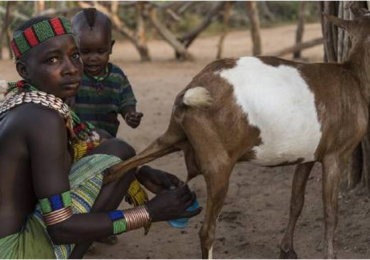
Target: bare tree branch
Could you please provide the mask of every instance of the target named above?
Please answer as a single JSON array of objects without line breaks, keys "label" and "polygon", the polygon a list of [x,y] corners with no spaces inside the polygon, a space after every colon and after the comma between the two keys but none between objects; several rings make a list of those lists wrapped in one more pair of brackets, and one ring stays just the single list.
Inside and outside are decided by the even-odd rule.
[{"label": "bare tree branch", "polygon": [[265,54],[263,55],[270,56],[281,56],[298,51],[299,51],[319,45],[324,43],[324,39],[322,37],[316,39],[301,43],[295,45],[284,49],[276,52]]},{"label": "bare tree branch", "polygon": [[50,8],[44,11],[39,14],[41,16],[53,16],[62,14],[66,14],[78,12],[78,11],[82,9],[79,7],[75,7],[71,8],[65,8],[57,10],[58,9]]},{"label": "bare tree branch", "polygon": [[218,2],[208,13],[207,15],[200,24],[200,25],[193,30],[189,32],[178,38],[180,42],[184,43],[186,47],[189,47],[191,44],[204,29],[207,28],[212,21],[213,18],[223,10],[227,2],[223,1],[222,2]]},{"label": "bare tree branch", "polygon": [[[26,21],[30,19],[30,17],[28,17],[28,16],[18,12],[16,9],[12,14],[13,17],[22,21]],[[5,14],[6,14],[6,9],[0,6],[0,13]]]},{"label": "bare tree branch", "polygon": [[188,60],[192,60],[193,58],[191,54],[187,51],[185,47],[182,43],[178,41],[171,31],[166,28],[163,24],[161,24],[157,17],[156,10],[155,8],[151,8],[149,12],[149,16],[150,20],[159,33],[175,50],[181,59]]},{"label": "bare tree branch", "polygon": [[179,8],[177,13],[180,15],[181,15],[189,9],[194,5],[198,3],[199,2],[192,1],[188,1],[190,2],[186,2]]}]

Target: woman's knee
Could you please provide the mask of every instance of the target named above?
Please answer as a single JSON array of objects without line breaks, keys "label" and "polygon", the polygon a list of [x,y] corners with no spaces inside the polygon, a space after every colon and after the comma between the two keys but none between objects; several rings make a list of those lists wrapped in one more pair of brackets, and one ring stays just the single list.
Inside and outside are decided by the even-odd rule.
[{"label": "woman's knee", "polygon": [[133,147],[127,143],[121,140],[116,138],[112,138],[112,139],[107,140],[100,145],[96,148],[94,150],[91,154],[104,154],[113,155],[118,157],[123,160],[129,159],[130,158],[136,155],[136,153]]},{"label": "woman's knee", "polygon": [[109,148],[115,156],[119,157],[120,159],[125,160],[135,156],[136,155],[136,151],[135,150],[131,145],[124,141],[116,138],[106,141],[109,142]]}]

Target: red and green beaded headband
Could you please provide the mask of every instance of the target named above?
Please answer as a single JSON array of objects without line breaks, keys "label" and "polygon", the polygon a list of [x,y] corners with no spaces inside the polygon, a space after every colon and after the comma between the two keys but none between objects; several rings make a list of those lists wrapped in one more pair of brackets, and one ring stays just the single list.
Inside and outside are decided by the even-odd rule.
[{"label": "red and green beaded headband", "polygon": [[11,42],[11,46],[15,56],[17,60],[25,53],[42,42],[53,37],[62,35],[67,34],[73,34],[69,21],[65,18],[60,17],[56,17],[51,19],[42,21],[33,25],[34,26],[29,27],[22,32],[15,36]]}]

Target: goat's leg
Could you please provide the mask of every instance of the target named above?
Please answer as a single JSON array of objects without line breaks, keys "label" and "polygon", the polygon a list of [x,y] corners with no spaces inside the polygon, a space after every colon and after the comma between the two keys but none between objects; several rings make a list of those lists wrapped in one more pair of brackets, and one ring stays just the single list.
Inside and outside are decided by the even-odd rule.
[{"label": "goat's leg", "polygon": [[182,126],[189,142],[193,149],[190,151],[190,155],[194,153],[195,156],[188,156],[186,160],[188,164],[195,164],[187,166],[194,166],[187,169],[195,169],[194,172],[198,170],[204,175],[207,187],[207,203],[204,221],[201,229],[199,235],[201,242],[202,258],[212,258],[212,252],[215,235],[216,221],[221,210],[228,190],[230,174],[238,158],[230,158],[231,152],[227,151],[224,143],[221,139],[218,132],[216,131],[217,127],[204,115],[200,115],[189,118],[185,117]]},{"label": "goat's leg", "polygon": [[[207,189],[207,200],[205,216],[201,230],[199,231],[199,235],[201,243],[202,257],[206,259],[208,258],[212,258],[213,245],[215,237],[216,222],[223,205],[227,193],[230,174],[231,173],[232,165],[229,160],[225,160],[226,162],[222,164],[221,160],[217,160],[216,163],[212,161],[212,157],[207,153],[199,154],[199,158],[202,158],[203,164],[202,172],[205,178]],[[197,163],[197,160],[192,146],[188,145],[185,150],[185,157],[188,173],[187,182],[200,173]],[[212,164],[214,168],[211,168]]]},{"label": "goat's leg", "polygon": [[203,224],[199,234],[200,239],[201,243],[202,257],[204,259],[212,259],[213,247],[215,236],[216,222],[221,210],[228,191],[229,181],[230,174],[232,170],[232,165],[223,165],[217,169],[213,171],[205,171],[204,173],[207,186],[207,204],[205,216]]},{"label": "goat's leg", "polygon": [[313,166],[314,166],[315,162],[310,162],[308,163],[300,164],[296,167],[293,179],[291,197],[290,208],[289,221],[283,238],[280,247],[280,259],[296,259],[297,255],[294,249],[293,244],[293,238],[295,226],[303,208],[305,191],[307,181]]},{"label": "goat's leg", "polygon": [[343,169],[344,164],[344,160],[342,160],[336,156],[332,155],[325,157],[323,161],[323,196],[324,208],[325,230],[325,257],[331,259],[336,258],[336,252],[334,248],[334,235],[338,220],[338,203],[339,183],[341,170]]}]

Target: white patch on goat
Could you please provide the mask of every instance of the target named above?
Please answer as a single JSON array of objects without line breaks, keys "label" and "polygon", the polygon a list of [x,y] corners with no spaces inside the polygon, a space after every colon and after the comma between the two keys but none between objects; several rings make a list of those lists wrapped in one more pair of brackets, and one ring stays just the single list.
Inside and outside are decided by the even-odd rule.
[{"label": "white patch on goat", "polygon": [[276,67],[263,63],[260,59],[253,57],[244,57],[237,60],[237,65],[233,68],[221,71],[220,75],[232,85],[234,89],[234,94],[237,104],[239,104],[246,115],[250,124],[257,127],[260,131],[261,145],[252,148],[257,157],[251,162],[262,165],[271,166],[280,164],[286,162],[293,162],[302,158],[305,162],[315,160],[315,153],[321,138],[321,126],[318,119],[315,104],[314,95],[305,81],[296,68],[283,65]]}]

